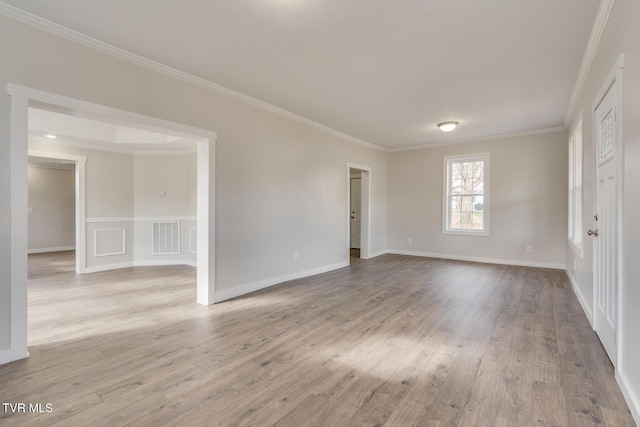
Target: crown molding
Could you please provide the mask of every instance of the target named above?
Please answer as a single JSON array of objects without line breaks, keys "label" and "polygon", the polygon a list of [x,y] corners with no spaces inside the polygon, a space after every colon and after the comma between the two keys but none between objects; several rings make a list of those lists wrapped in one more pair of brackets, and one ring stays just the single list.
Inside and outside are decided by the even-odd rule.
[{"label": "crown molding", "polygon": [[[112,146],[96,145],[80,142],[59,139],[54,142],[42,139],[30,138],[31,141],[42,142],[49,144],[53,146],[60,145],[94,151],[116,153],[131,156],[185,156],[197,153],[197,149],[191,148],[180,150],[144,150],[128,148],[124,146]],[[35,154],[29,154],[35,156]]]},{"label": "crown molding", "polygon": [[135,150],[131,153],[135,156],[185,156],[190,155],[197,154],[197,148],[190,148],[192,149],[180,150]]},{"label": "crown molding", "polygon": [[388,152],[395,152],[415,150],[448,146],[470,143],[505,139],[552,133],[566,131],[565,127],[561,126],[557,127],[545,128],[520,132],[500,134],[450,141],[440,141],[418,145],[389,149]]},{"label": "crown molding", "polygon": [[106,152],[128,155],[133,155],[133,150],[130,150],[123,147],[111,147],[91,145],[84,143],[78,142],[59,139],[55,140],[55,142],[50,141],[46,141],[43,139],[33,138],[29,138],[29,141],[42,142],[49,144],[53,146],[59,145],[64,146],[79,148],[86,150]]},{"label": "crown molding", "polygon": [[276,106],[201,78],[149,59],[93,38],[0,1],[0,14],[12,19],[77,43],[109,55],[188,83],[271,112],[309,126],[347,141],[382,151],[388,151],[385,147],[351,136]]},{"label": "crown molding", "polygon": [[62,164],[58,163],[42,164],[36,164],[28,163],[28,167],[31,168],[45,169],[56,170],[71,171],[75,171],[75,164]]},{"label": "crown molding", "polygon": [[592,31],[590,36],[576,81],[573,90],[568,110],[565,119],[565,128],[569,127],[573,115],[577,106],[579,96],[582,91],[585,82],[593,60],[611,14],[616,0],[601,0]]}]

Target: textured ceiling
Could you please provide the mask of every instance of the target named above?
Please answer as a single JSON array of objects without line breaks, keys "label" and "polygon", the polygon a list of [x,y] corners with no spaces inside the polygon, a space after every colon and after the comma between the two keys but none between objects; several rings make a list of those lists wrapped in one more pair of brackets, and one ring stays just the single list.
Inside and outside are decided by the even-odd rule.
[{"label": "textured ceiling", "polygon": [[[563,125],[579,69],[599,5],[599,0],[403,0],[356,0],[333,2],[317,0],[257,0],[233,1],[172,0],[4,0],[8,4],[94,38],[273,105],[362,140],[390,148],[437,143],[552,128]],[[459,128],[447,135],[439,131],[435,124],[448,120],[460,121]]]}]

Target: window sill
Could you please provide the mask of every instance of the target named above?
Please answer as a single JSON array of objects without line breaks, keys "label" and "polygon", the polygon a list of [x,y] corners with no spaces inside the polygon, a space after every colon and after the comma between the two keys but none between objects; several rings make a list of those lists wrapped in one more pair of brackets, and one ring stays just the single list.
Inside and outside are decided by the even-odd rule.
[{"label": "window sill", "polygon": [[479,236],[488,237],[489,235],[489,231],[487,230],[482,231],[460,230],[446,230],[446,229],[442,231],[442,234],[449,235],[475,236]]}]

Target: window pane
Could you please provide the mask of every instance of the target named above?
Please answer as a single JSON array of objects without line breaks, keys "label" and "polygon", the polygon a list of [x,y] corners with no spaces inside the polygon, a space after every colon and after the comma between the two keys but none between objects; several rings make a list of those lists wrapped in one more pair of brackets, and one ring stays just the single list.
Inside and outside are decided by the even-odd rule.
[{"label": "window pane", "polygon": [[458,180],[462,178],[461,167],[462,163],[453,163],[451,166],[451,174],[452,180]]},{"label": "window pane", "polygon": [[454,201],[452,199],[451,220],[451,228],[463,230],[468,229],[483,229],[482,212],[474,212],[473,206],[474,198],[473,196],[455,196],[456,209],[453,208]]},{"label": "window pane", "polygon": [[487,154],[477,155],[473,160],[467,161],[460,159],[450,158],[446,163],[447,178],[446,183],[449,187],[445,189],[447,196],[446,201],[444,226],[446,230],[457,231],[488,231],[484,221],[489,216],[486,211],[485,186],[484,178]]},{"label": "window pane", "polygon": [[569,239],[581,253],[583,240],[582,233],[582,157],[582,120],[580,119],[576,125],[569,139],[569,180],[568,203],[568,233]]},{"label": "window pane", "polygon": [[473,211],[476,212],[482,212],[483,210],[483,204],[484,198],[481,194],[480,196],[475,196],[473,199]]},{"label": "window pane", "polygon": [[451,194],[462,194],[463,192],[463,180],[461,179],[453,179],[452,182]]}]

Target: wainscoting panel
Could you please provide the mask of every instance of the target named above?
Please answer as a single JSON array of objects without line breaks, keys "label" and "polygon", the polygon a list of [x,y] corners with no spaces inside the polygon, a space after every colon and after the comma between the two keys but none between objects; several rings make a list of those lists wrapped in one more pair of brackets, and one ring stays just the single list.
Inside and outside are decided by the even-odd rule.
[{"label": "wainscoting panel", "polygon": [[110,228],[108,229],[96,229],[94,232],[94,256],[99,257],[121,255],[126,254],[126,228]]},{"label": "wainscoting panel", "polygon": [[196,254],[197,252],[197,228],[195,227],[190,227],[189,230],[189,252],[192,253]]},{"label": "wainscoting panel", "polygon": [[86,221],[86,273],[121,268],[132,265],[134,258],[134,249],[133,245],[134,235],[134,224],[132,220],[128,220],[121,218],[114,218],[111,221],[109,218],[91,219]]}]

